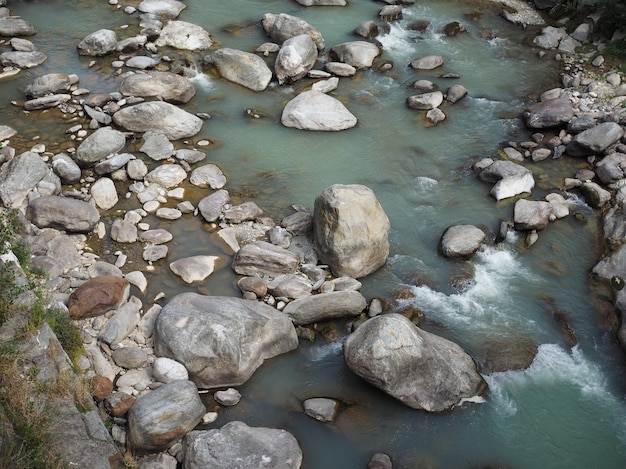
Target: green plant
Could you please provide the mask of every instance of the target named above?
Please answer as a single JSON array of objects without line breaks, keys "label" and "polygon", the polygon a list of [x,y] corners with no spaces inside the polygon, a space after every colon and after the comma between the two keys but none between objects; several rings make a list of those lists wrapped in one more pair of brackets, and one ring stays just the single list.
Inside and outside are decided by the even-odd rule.
[{"label": "green plant", "polygon": [[[21,265],[26,265],[28,257],[28,250],[22,242],[19,236],[20,223],[17,209],[0,209],[0,255],[4,255],[12,252],[16,257]],[[11,261],[0,260],[0,326],[4,323],[8,317],[15,299],[22,289],[15,284],[17,266]]]}]

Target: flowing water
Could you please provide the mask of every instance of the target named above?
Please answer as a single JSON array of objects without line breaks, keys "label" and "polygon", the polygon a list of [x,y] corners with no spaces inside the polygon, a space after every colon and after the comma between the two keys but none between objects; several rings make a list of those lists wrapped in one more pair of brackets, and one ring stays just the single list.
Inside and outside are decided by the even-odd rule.
[{"label": "flowing water", "polygon": [[[588,272],[600,256],[598,226],[593,213],[575,194],[568,194],[572,211],[581,214],[550,224],[533,247],[526,250],[522,237],[511,235],[500,245],[487,247],[468,262],[448,261],[436,253],[441,235],[449,225],[467,223],[485,228],[493,240],[500,220],[512,219],[513,201],[496,202],[469,168],[477,159],[495,155],[502,142],[527,140],[530,136],[517,119],[526,99],[556,85],[558,76],[554,60],[536,58],[536,53],[520,44],[533,33],[505,22],[488,2],[421,0],[403,9],[404,19],[391,25],[389,33],[378,37],[384,51],[380,59],[394,62],[392,71],[361,70],[354,79],[342,79],[335,93],[359,119],[358,128],[336,133],[315,133],[282,128],[279,116],[286,101],[311,84],[307,81],[254,93],[190,66],[198,93],[186,110],[212,114],[196,140],[209,139],[208,160],[219,165],[228,178],[227,188],[237,200],[253,200],[277,220],[286,215],[294,202],[312,208],[315,197],[330,184],[364,184],[373,189],[391,221],[391,254],[384,268],[362,281],[364,296],[390,298],[393,290],[406,287],[414,294],[413,305],[425,313],[424,328],[456,341],[476,357],[488,341],[527,339],[540,344],[535,361],[526,370],[495,373],[485,377],[491,390],[482,404],[467,404],[446,414],[432,415],[407,408],[354,376],[343,363],[341,341],[350,324],[340,324],[336,332],[313,343],[302,342],[298,350],[267,362],[241,389],[242,403],[222,411],[216,425],[238,418],[251,425],[274,426],[292,431],[304,449],[306,468],[364,468],[372,452],[388,452],[398,468],[467,468],[471,467],[554,468],[622,468],[626,457],[625,357],[603,325],[600,305],[607,302],[588,286]],[[77,73],[82,85],[94,91],[115,91],[120,81],[105,61],[89,68],[90,58],[78,57],[74,47],[86,34],[101,28],[114,28],[122,38],[137,33],[137,20],[103,1],[10,1],[11,9],[36,25],[38,34],[31,39],[50,56],[44,65],[0,84],[2,120],[20,130],[26,148],[40,135],[51,151],[71,145],[55,112],[26,115],[9,101],[23,100],[22,89],[33,77],[50,72]],[[320,7],[304,8],[289,0],[190,0],[180,19],[204,26],[220,46],[251,50],[266,40],[259,23],[264,13],[288,13],[304,18],[320,30],[329,49],[333,44],[358,39],[350,32],[362,22],[375,18],[382,5],[370,0],[351,0],[346,8]],[[168,228],[176,234],[169,253],[170,260],[198,253],[221,255],[221,268],[200,286],[187,287],[167,273],[167,265],[156,266],[145,302],[160,290],[169,295],[189,290],[212,294],[238,295],[228,257],[210,235],[209,228],[190,216],[173,224],[151,219],[152,225]],[[420,78],[433,80],[442,90],[457,82],[469,89],[469,96],[455,105],[442,105],[448,118],[437,127],[427,127],[422,112],[406,108],[407,85]],[[581,162],[566,159],[530,164],[539,182],[531,197],[537,200],[576,172]],[[322,396],[340,399],[345,405],[335,424],[322,424],[301,413],[303,399]],[[433,72],[418,72],[407,67],[411,60],[431,53],[444,56],[445,66]],[[578,336],[578,343],[570,348],[553,316],[558,310]],[[469,31],[449,39],[438,32],[450,21],[461,21]],[[410,31],[407,26],[418,19],[430,21],[426,32]],[[249,120],[244,109],[259,109],[266,117]],[[474,278],[461,289],[454,286],[470,272]],[[459,73],[459,80],[440,78],[446,72]],[[194,203],[207,194],[190,190]]]}]

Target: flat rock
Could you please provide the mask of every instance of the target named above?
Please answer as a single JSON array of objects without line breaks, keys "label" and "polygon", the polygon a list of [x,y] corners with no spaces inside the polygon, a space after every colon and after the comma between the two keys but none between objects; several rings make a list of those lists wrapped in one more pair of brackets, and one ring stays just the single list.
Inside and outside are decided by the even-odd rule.
[{"label": "flat rock", "polygon": [[367,302],[361,293],[354,291],[336,291],[338,292],[324,293],[297,299],[291,302],[282,311],[290,317],[294,324],[299,325],[304,325],[314,323],[320,321],[334,319],[342,317],[353,317],[358,315],[366,309]]},{"label": "flat rock", "polygon": [[23,69],[33,68],[43,63],[47,58],[45,53],[38,51],[31,51],[27,52],[17,51],[9,51],[0,54],[0,63],[5,67],[15,67]]},{"label": "flat rock", "polygon": [[208,32],[200,26],[187,22],[175,20],[170,20],[163,28],[158,38],[155,43],[158,47],[168,46],[180,49],[195,51],[209,49],[213,43]]},{"label": "flat rock", "polygon": [[338,411],[339,403],[333,399],[323,398],[311,398],[303,401],[303,406],[305,414],[319,421],[326,422],[330,422],[334,421]]},{"label": "flat rock", "polygon": [[35,78],[25,89],[24,93],[29,99],[42,97],[48,94],[55,94],[69,91],[71,87],[75,82],[69,75],[56,73],[51,73]]},{"label": "flat rock", "polygon": [[23,36],[30,36],[36,34],[36,30],[32,24],[25,20],[20,18],[12,17],[8,17],[4,18],[0,18],[0,36],[6,37]]},{"label": "flat rock", "polygon": [[187,178],[187,174],[183,167],[177,164],[163,164],[151,171],[145,176],[145,180],[148,182],[157,184],[167,189],[175,187]]},{"label": "flat rock", "polygon": [[364,41],[350,41],[352,42],[341,43],[334,46],[330,52],[330,56],[341,62],[352,66],[358,69],[370,68],[376,58],[381,52],[378,46],[370,42]]},{"label": "flat rock", "polygon": [[168,18],[175,18],[179,16],[182,11],[186,8],[185,4],[177,0],[142,0],[137,7],[138,10],[143,13],[147,13]]},{"label": "flat rock", "polygon": [[190,183],[195,186],[203,188],[220,189],[225,185],[227,181],[225,176],[218,166],[212,163],[195,168],[190,175]]},{"label": "flat rock", "polygon": [[176,260],[169,265],[171,271],[188,284],[205,280],[208,276],[212,274],[215,268],[215,263],[219,258],[215,256],[198,255]]},{"label": "flat rock", "polygon": [[298,267],[299,260],[297,256],[291,252],[285,249],[263,241],[257,241],[253,243],[247,244],[240,249],[234,257],[232,266],[236,273],[243,275],[269,275],[274,276],[282,274],[294,273]]},{"label": "flat rock", "polygon": [[173,145],[165,134],[159,132],[147,131],[143,137],[144,143],[139,149],[139,151],[143,152],[153,160],[158,161],[164,160],[172,156],[175,150]]},{"label": "flat rock", "polygon": [[428,55],[414,60],[410,63],[410,67],[414,69],[421,70],[432,70],[437,68],[443,65],[444,61],[443,57],[436,55]]}]

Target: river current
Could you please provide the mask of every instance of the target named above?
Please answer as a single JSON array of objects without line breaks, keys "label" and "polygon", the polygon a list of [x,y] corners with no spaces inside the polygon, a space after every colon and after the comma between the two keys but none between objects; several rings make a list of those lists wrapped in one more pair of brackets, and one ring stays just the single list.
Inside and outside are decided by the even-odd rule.
[{"label": "river current", "polygon": [[[255,93],[207,73],[199,64],[188,69],[198,94],[185,108],[191,112],[208,112],[212,117],[195,140],[209,139],[207,161],[218,164],[228,178],[227,188],[237,201],[253,200],[278,221],[294,203],[312,208],[315,197],[330,184],[365,184],[375,192],[391,221],[391,254],[383,269],[363,280],[363,295],[390,299],[395,289],[409,288],[414,296],[413,305],[425,313],[423,328],[454,340],[475,356],[489,340],[529,339],[540,345],[530,368],[486,375],[490,389],[484,403],[468,403],[448,413],[433,415],[410,409],[352,375],[343,362],[341,341],[349,325],[312,343],[302,342],[297,351],[266,362],[240,390],[243,402],[221,412],[216,427],[238,418],[251,425],[285,428],[295,435],[305,453],[303,468],[363,468],[374,452],[388,452],[397,468],[622,468],[626,459],[625,356],[602,321],[606,299],[589,288],[589,270],[601,256],[599,227],[594,212],[574,194],[567,194],[573,216],[551,223],[532,248],[525,248],[523,234],[511,235],[500,245],[489,244],[469,262],[449,261],[436,252],[442,232],[450,225],[467,223],[482,227],[494,238],[501,220],[511,220],[514,200],[496,201],[470,168],[478,159],[495,155],[504,142],[531,139],[518,118],[525,102],[559,83],[556,62],[521,44],[534,33],[506,22],[489,1],[421,0],[403,8],[404,18],[391,24],[389,33],[377,37],[384,51],[379,59],[393,62],[392,71],[363,70],[353,79],[343,78],[334,93],[360,121],[355,129],[333,133],[306,132],[281,127],[280,114],[285,103],[312,82],[308,80]],[[30,39],[49,56],[45,64],[0,83],[0,108],[4,122],[20,131],[24,151],[36,142],[46,143],[50,152],[70,145],[64,132],[69,126],[50,113],[25,114],[10,101],[23,99],[23,89],[32,78],[49,72],[77,73],[81,85],[95,91],[116,91],[120,81],[107,58],[90,67],[91,58],[77,56],[76,44],[89,33],[102,28],[115,29],[121,39],[137,33],[137,14],[129,15],[102,0],[9,1],[12,11],[33,23],[39,33]],[[348,7],[302,7],[292,0],[189,0],[179,19],[207,28],[218,45],[250,51],[268,40],[259,24],[264,13],[288,13],[305,19],[322,33],[328,49],[337,43],[360,39],[351,33],[362,22],[376,18],[383,4],[368,0],[350,0]],[[200,286],[188,287],[169,274],[166,264],[149,275],[150,289],[143,303],[162,290],[167,296],[190,290],[209,294],[238,295],[229,259],[198,220],[190,217],[175,223],[151,220],[152,226],[170,229],[176,237],[170,249],[170,259],[202,253],[222,256],[224,266]],[[458,82],[470,91],[463,101],[442,107],[448,118],[436,127],[428,126],[421,111],[407,109],[408,85],[420,78],[432,80],[443,90]],[[560,187],[563,177],[571,177],[580,167],[580,162],[565,158],[529,164],[538,183],[530,198],[536,200]],[[332,397],[346,404],[335,423],[325,425],[302,414],[301,402],[309,397]],[[445,66],[432,72],[418,72],[406,66],[412,59],[431,54],[444,56]],[[554,319],[555,310],[565,317],[579,340],[570,347]],[[442,27],[452,21],[461,21],[468,31],[452,38],[441,34]],[[408,26],[419,19],[430,22],[425,32],[410,30]],[[265,117],[250,120],[244,109],[258,109]],[[473,280],[460,290],[456,279],[466,277],[469,271]],[[458,73],[459,79],[441,78],[442,73]],[[120,1],[120,5],[138,5],[138,0]]]}]

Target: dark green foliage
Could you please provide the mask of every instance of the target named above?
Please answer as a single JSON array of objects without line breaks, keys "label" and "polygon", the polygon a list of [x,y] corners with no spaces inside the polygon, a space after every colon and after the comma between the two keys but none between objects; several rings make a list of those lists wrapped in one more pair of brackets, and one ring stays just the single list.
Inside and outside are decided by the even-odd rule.
[{"label": "dark green foliage", "polygon": [[[17,209],[0,209],[0,256],[12,252],[13,252],[23,266],[28,258],[28,250],[21,241],[18,234],[20,226]],[[20,293],[21,289],[15,285],[15,272],[16,266],[11,262],[5,262],[0,260],[0,325],[6,321],[16,296]]]}]

